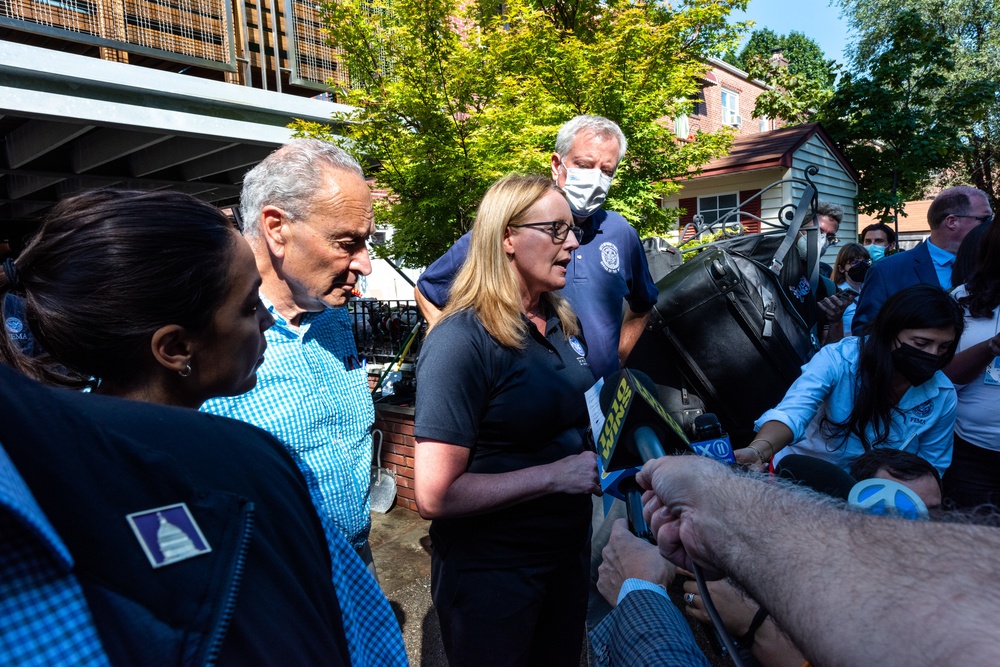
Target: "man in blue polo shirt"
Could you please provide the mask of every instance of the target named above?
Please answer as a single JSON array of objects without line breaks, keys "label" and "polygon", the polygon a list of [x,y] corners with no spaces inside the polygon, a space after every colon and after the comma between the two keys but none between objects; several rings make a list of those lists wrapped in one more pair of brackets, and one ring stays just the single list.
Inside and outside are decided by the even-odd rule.
[{"label": "man in blue polo shirt", "polygon": [[[588,349],[587,359],[596,377],[604,377],[620,369],[642,332],[648,313],[656,303],[657,295],[638,234],[621,215],[602,208],[617,167],[627,149],[627,140],[618,125],[604,117],[580,115],[561,126],[556,139],[556,151],[551,158],[552,177],[566,192],[576,223],[584,229],[584,235],[567,268],[567,283],[561,292],[569,301],[581,322]],[[469,234],[465,234],[424,272],[418,281],[415,296],[426,318],[434,324],[446,302],[451,285],[468,252]],[[628,302],[623,319],[623,299]]]},{"label": "man in blue polo shirt", "polygon": [[860,335],[865,325],[873,319],[889,296],[907,287],[923,283],[940,285],[943,289],[950,290],[952,266],[962,241],[973,228],[994,218],[987,194],[970,186],[957,186],[940,191],[926,212],[931,233],[928,239],[911,250],[893,255],[873,264],[865,279],[852,325],[853,335]]}]

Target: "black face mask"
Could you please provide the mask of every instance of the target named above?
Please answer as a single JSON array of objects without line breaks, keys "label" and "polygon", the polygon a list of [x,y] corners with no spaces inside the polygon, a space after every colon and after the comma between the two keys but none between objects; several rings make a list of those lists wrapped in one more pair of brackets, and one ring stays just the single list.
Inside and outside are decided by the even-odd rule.
[{"label": "black face mask", "polygon": [[894,366],[912,386],[919,386],[932,378],[936,371],[941,369],[945,364],[944,356],[933,355],[901,342],[899,346],[892,351],[892,357]]},{"label": "black face mask", "polygon": [[862,262],[850,268],[846,273],[849,278],[856,283],[863,283],[870,266],[870,262]]}]

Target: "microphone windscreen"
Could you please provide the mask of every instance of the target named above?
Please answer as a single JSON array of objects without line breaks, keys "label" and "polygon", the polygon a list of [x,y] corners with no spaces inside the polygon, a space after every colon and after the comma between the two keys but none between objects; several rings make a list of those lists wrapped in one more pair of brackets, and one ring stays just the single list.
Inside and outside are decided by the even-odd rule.
[{"label": "microphone windscreen", "polygon": [[804,485],[818,492],[846,501],[856,482],[852,477],[838,466],[827,461],[814,457],[798,454],[789,454],[781,459],[776,466],[777,475]]},{"label": "microphone windscreen", "polygon": [[622,377],[623,371],[619,370],[605,377],[600,393],[599,399],[602,412],[606,417],[614,400]]}]

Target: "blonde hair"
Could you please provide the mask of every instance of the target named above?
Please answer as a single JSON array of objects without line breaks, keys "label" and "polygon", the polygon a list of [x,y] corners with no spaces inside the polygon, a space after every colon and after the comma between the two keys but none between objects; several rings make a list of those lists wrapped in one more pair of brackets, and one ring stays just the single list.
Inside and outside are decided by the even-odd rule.
[{"label": "blonde hair", "polygon": [[[527,329],[522,316],[523,308],[515,270],[503,246],[506,231],[509,226],[523,222],[526,212],[545,195],[553,191],[565,196],[555,182],[545,177],[513,174],[504,177],[490,187],[478,208],[471,234],[469,253],[452,286],[450,298],[442,314],[442,319],[460,311],[471,309],[489,334],[505,347],[524,348]],[[558,294],[549,292],[542,295],[541,300],[549,303],[559,318],[565,337],[578,334],[580,330],[576,316],[567,301]]]}]

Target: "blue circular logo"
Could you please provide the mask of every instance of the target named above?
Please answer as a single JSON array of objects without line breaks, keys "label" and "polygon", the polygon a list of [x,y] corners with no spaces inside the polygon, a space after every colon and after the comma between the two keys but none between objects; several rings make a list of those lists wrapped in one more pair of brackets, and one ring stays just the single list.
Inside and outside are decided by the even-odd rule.
[{"label": "blue circular logo", "polygon": [[18,318],[14,317],[10,317],[6,319],[5,324],[6,328],[12,333],[20,333],[23,329],[23,324]]},{"label": "blue circular logo", "polygon": [[572,349],[580,356],[585,356],[586,352],[582,345],[579,341],[575,336],[570,336],[568,341]]},{"label": "blue circular logo", "polygon": [[933,409],[932,401],[928,400],[913,408],[913,412],[914,416],[921,418],[925,418],[929,416]]}]

